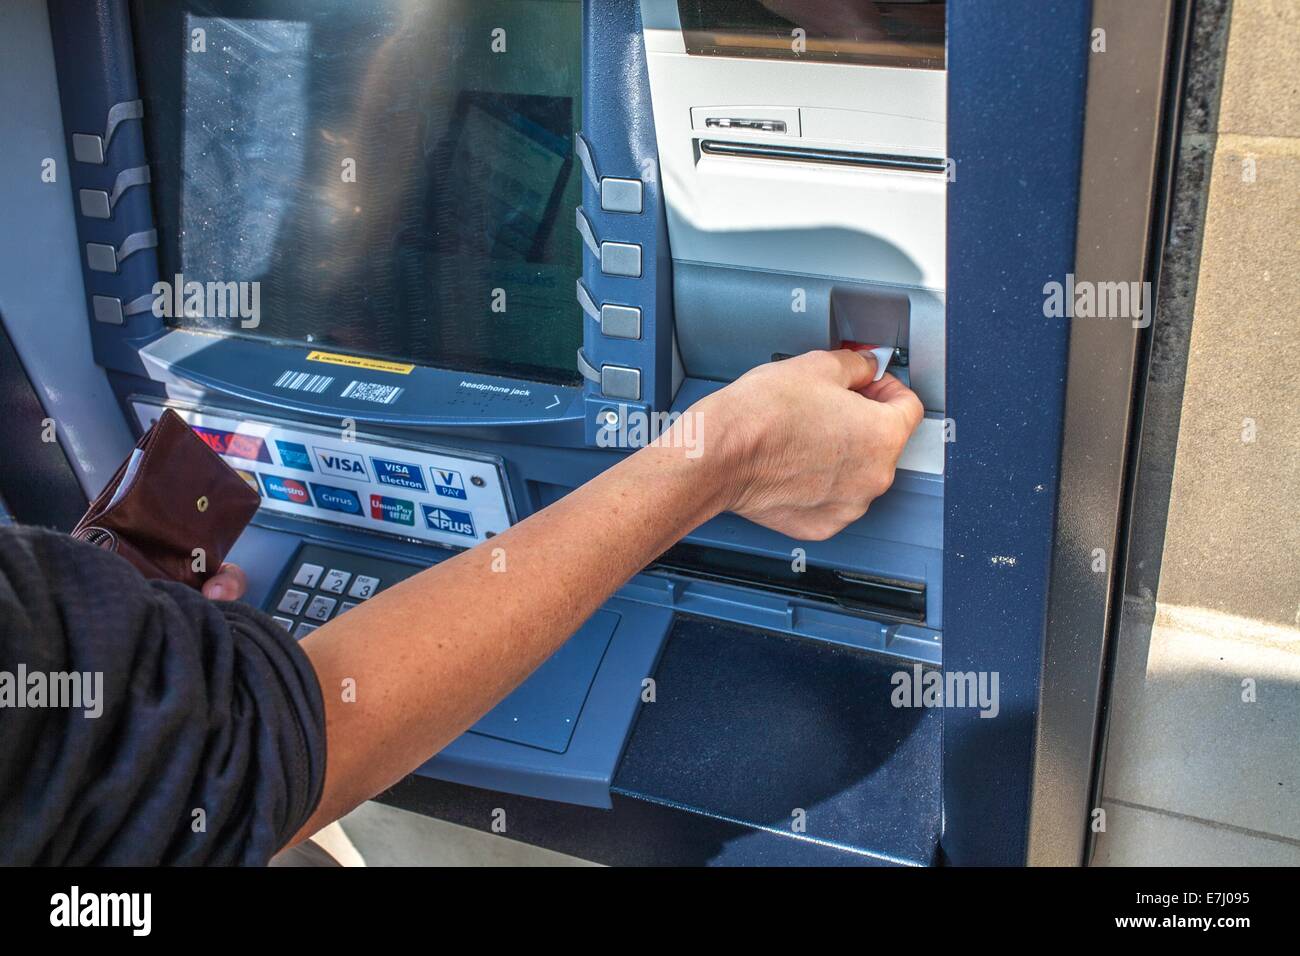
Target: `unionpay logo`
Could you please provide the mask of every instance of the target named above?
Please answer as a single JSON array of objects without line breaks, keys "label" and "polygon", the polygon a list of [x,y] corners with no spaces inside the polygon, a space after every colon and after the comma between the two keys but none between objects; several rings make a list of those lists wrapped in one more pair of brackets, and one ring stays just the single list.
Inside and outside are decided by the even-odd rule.
[{"label": "unionpay logo", "polygon": [[465,512],[437,506],[422,504],[422,509],[425,523],[431,530],[456,534],[468,537],[477,537],[471,515]]},{"label": "unionpay logo", "polygon": [[375,471],[375,477],[377,482],[413,490],[426,491],[426,487],[423,477],[422,470],[419,465],[372,457],[371,461]]},{"label": "unionpay logo", "polygon": [[370,494],[370,512],[373,519],[413,526],[414,522],[414,506],[411,501],[374,494]]},{"label": "unionpay logo", "polygon": [[327,448],[314,447],[317,465],[320,472],[329,475],[359,481],[368,481],[368,473],[363,460],[361,456],[350,453]]},{"label": "unionpay logo", "polygon": [[309,471],[313,470],[307,448],[301,444],[277,439],[275,443],[279,452],[282,465],[286,467],[298,470]]},{"label": "unionpay logo", "polygon": [[461,475],[455,471],[431,468],[435,492],[441,496],[463,500],[467,498],[466,490]]}]

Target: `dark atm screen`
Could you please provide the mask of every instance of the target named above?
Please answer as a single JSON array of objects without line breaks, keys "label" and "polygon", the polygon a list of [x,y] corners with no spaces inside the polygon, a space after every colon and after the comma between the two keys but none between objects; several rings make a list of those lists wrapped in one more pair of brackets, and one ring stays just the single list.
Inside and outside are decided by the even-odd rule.
[{"label": "dark atm screen", "polygon": [[946,60],[946,0],[677,0],[687,53],[697,55],[784,59],[921,69],[944,69]]},{"label": "dark atm screen", "polygon": [[243,315],[186,314],[169,320],[179,326],[315,345],[422,365],[566,383],[579,381],[574,359],[583,332],[573,284],[581,269],[581,241],[571,221],[581,196],[572,143],[580,119],[581,3],[577,0],[191,0],[175,4],[133,0],[132,13],[159,230],[162,279],[204,283],[258,283],[256,326]]}]

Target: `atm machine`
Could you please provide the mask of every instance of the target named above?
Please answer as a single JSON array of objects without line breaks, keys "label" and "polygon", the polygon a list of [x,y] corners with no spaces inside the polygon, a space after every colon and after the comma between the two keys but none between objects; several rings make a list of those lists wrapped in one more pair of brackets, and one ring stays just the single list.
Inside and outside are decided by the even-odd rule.
[{"label": "atm machine", "polygon": [[[1101,17],[1151,19],[1107,0],[928,0],[802,4],[780,0],[48,0],[21,0],[3,11],[7,78],[24,89],[4,123],[29,135],[3,174],[52,156],[58,179],[15,188],[0,295],[10,365],[28,379],[22,407],[60,423],[58,444],[12,439],[76,514],[162,409],[172,408],[261,495],[261,508],[231,557],[250,573],[249,599],[299,637],[397,582],[549,505],[628,452],[633,423],[680,410],[764,361],[848,342],[881,346],[927,409],[891,488],[861,520],[826,542],[797,542],[728,514],[708,523],[633,578],[526,682],[383,801],[485,830],[504,809],[508,836],[603,862],[859,864],[1078,862],[1083,856],[1112,574],[1074,584],[1061,578],[1083,541],[1068,541],[1072,481],[1101,482],[1097,547],[1117,537],[1129,403],[1097,404],[1096,363],[1131,392],[1138,355],[1127,325],[1085,334],[1121,336],[1080,352],[1072,324],[1043,317],[1043,282],[1081,271],[1093,116],[1127,95],[1089,71],[1089,36]],[[893,703],[897,683],[955,670],[999,678],[999,713]],[[1173,46],[1169,4],[1148,29],[1111,30],[1114,63],[1163,77]],[[1141,142],[1125,143],[1140,174],[1132,234],[1148,235],[1164,113],[1157,95]],[[1114,425],[1119,445],[1086,444],[1080,430],[1087,417]],[[465,597],[445,595],[450,618]]]}]

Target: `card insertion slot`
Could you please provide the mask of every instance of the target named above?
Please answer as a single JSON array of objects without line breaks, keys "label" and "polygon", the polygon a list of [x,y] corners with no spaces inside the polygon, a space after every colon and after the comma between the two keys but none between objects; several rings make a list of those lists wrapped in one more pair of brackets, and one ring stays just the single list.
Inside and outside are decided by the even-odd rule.
[{"label": "card insertion slot", "polygon": [[711,156],[838,165],[873,169],[943,174],[946,170],[946,161],[942,158],[907,156],[902,155],[772,144],[744,143],[703,139],[700,143],[700,153]]}]

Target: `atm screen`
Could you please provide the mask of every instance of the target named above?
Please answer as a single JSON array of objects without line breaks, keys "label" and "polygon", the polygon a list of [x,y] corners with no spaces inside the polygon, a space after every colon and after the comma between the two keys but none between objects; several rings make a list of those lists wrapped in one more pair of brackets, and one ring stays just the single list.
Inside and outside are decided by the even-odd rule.
[{"label": "atm screen", "polygon": [[696,55],[788,59],[921,69],[945,68],[946,0],[677,0],[687,52]]},{"label": "atm screen", "polygon": [[564,383],[579,381],[574,359],[583,333],[573,285],[581,270],[581,241],[571,222],[582,188],[571,145],[581,114],[581,0],[188,0],[175,4],[133,0],[134,27],[159,232],[162,277],[169,282],[240,283],[240,311],[189,305],[167,319],[181,327],[323,346],[422,365]]}]

